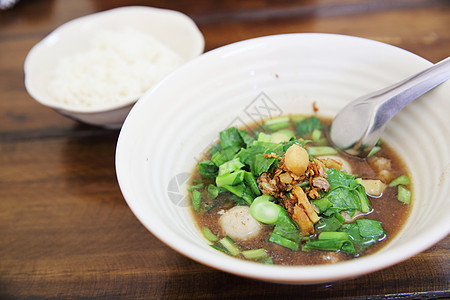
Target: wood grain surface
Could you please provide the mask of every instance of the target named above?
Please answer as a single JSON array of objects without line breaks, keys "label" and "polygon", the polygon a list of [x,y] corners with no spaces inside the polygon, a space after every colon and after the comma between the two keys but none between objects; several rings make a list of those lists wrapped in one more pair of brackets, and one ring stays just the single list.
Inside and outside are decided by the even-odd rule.
[{"label": "wood grain surface", "polygon": [[321,32],[347,34],[373,39],[401,47],[436,63],[450,54],[450,2],[445,0],[328,0],[280,1],[258,0],[200,1],[178,0],[169,1],[21,0],[15,7],[0,12],[0,299],[70,298],[213,299],[415,299],[450,298],[449,237],[424,252],[395,266],[354,279],[326,284],[302,286],[273,284],[239,277],[206,267],[179,254],[166,246],[145,229],[132,214],[121,194],[116,180],[114,163],[115,147],[119,132],[85,125],[66,118],[34,101],[25,90],[23,64],[28,50],[58,26],[74,18],[111,8],[129,5],[145,5],[178,10],[190,16],[198,25],[206,40],[206,51],[240,40],[266,35],[296,32]]}]

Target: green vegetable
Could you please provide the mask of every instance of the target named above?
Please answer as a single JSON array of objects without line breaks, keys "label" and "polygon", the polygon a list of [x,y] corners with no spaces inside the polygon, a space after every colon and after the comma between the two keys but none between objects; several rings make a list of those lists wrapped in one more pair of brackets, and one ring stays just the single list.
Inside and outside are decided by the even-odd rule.
[{"label": "green vegetable", "polygon": [[237,185],[226,185],[222,186],[222,187],[230,192],[235,195],[241,198],[249,205],[252,203],[255,196],[252,192],[250,188],[243,183],[241,183]]},{"label": "green vegetable", "polygon": [[238,129],[234,127],[231,127],[219,133],[220,139],[221,153],[227,160],[231,160],[233,157],[241,148],[246,146],[246,144],[241,136],[241,134]]},{"label": "green vegetable", "polygon": [[312,131],[311,138],[313,142],[318,142],[320,140],[321,136],[322,133],[320,129],[316,128]]},{"label": "green vegetable", "polygon": [[266,120],[264,124],[267,129],[272,130],[276,130],[284,128],[286,128],[288,125],[289,127],[290,119],[288,116],[283,116],[285,117],[280,117]]},{"label": "green vegetable", "polygon": [[321,240],[337,239],[338,240],[349,240],[350,238],[350,236],[345,232],[323,232],[319,234],[318,239]]},{"label": "green vegetable", "polygon": [[281,209],[275,226],[273,231],[269,239],[269,241],[280,245],[295,251],[299,249],[299,243],[301,238],[299,234],[299,229],[297,224],[289,218],[285,209]]},{"label": "green vegetable", "polygon": [[248,204],[252,202],[249,202],[245,201],[244,199],[240,197],[233,194],[232,194],[225,200],[229,202],[233,202],[237,205],[250,205]]},{"label": "green vegetable", "polygon": [[355,221],[358,226],[358,229],[361,236],[365,238],[372,237],[377,237],[384,234],[384,231],[381,225],[381,222],[375,220],[363,219],[359,219]]},{"label": "green vegetable", "polygon": [[222,149],[233,148],[237,148],[236,153],[240,148],[245,146],[245,142],[244,142],[238,129],[234,127],[231,127],[219,133],[220,139],[220,144]]},{"label": "green vegetable", "polygon": [[226,162],[219,166],[218,175],[220,176],[225,174],[230,173],[234,171],[239,170],[245,166],[238,158],[236,158]]},{"label": "green vegetable", "polygon": [[294,115],[290,116],[290,117],[292,121],[292,122],[297,123],[307,118],[306,117],[305,115]]},{"label": "green vegetable", "polygon": [[357,210],[366,213],[370,211],[371,207],[363,186],[355,178],[356,176],[347,174],[334,169],[327,169],[327,180],[330,185],[330,190],[326,196],[333,205],[330,209],[335,212],[345,211],[352,215]]},{"label": "green vegetable", "polygon": [[302,187],[309,186],[310,184],[309,180],[308,180],[301,182],[296,185],[297,186]]},{"label": "green vegetable", "polygon": [[227,185],[236,185],[243,182],[244,178],[244,175],[245,171],[241,170],[230,173],[226,173],[222,175],[216,177],[216,184],[219,188],[220,187]]},{"label": "green vegetable", "polygon": [[314,156],[333,155],[337,154],[338,153],[337,150],[332,147],[326,146],[308,146],[306,149],[309,155]]},{"label": "green vegetable", "polygon": [[275,198],[269,195],[263,195],[254,199],[250,207],[250,214],[258,221],[265,224],[275,224],[282,209],[282,207],[272,202]]},{"label": "green vegetable", "polygon": [[[323,213],[324,212],[333,205],[326,197],[322,197],[324,198],[321,198],[314,200],[311,201],[312,203],[313,204],[319,209],[319,213]],[[304,182],[308,185],[310,183],[308,182]]]},{"label": "green vegetable", "polygon": [[337,251],[341,251],[352,254],[357,256],[371,245],[385,238],[386,234],[381,225],[381,222],[367,219],[357,219],[355,223],[343,225],[337,232],[321,232],[319,235],[317,240],[308,240],[302,247],[302,251],[308,251],[314,249],[318,250]]},{"label": "green vegetable", "polygon": [[268,171],[276,161],[276,158],[265,158],[263,154],[269,154],[274,153],[278,155],[283,155],[283,145],[269,142],[255,141],[251,147],[241,150],[237,155],[237,156],[241,162],[250,167],[250,171],[256,176],[258,176],[263,172]]},{"label": "green vegetable", "polygon": [[214,144],[211,148],[209,152],[209,155],[212,156],[216,153],[221,151],[222,149],[220,143],[216,143],[218,144]]},{"label": "green vegetable", "polygon": [[300,238],[298,225],[292,221],[283,207],[272,202],[275,198],[269,195],[263,195],[254,199],[254,200],[250,207],[250,214],[257,220],[262,223],[269,224],[275,224],[274,229],[269,239],[272,242],[293,250],[297,250],[299,246]]},{"label": "green vegetable", "polygon": [[199,172],[202,177],[205,178],[210,179],[214,179],[217,177],[218,173],[218,168],[213,162],[209,160],[205,160],[198,163]]},{"label": "green vegetable", "polygon": [[218,196],[220,192],[220,188],[212,184],[209,184],[207,188],[207,192],[208,196],[212,199],[214,199]]},{"label": "green vegetable", "polygon": [[219,152],[216,152],[212,155],[211,160],[214,164],[218,167],[223,164],[227,162],[227,158],[223,155],[221,151],[217,151]]},{"label": "green vegetable", "polygon": [[251,146],[254,142],[256,140],[252,137],[248,135],[247,131],[238,129],[239,135],[240,133],[241,138],[247,147]]},{"label": "green vegetable", "polygon": [[230,254],[234,256],[237,256],[240,252],[239,246],[228,236],[225,237],[218,241],[228,252]]},{"label": "green vegetable", "polygon": [[199,190],[194,190],[192,193],[192,202],[193,208],[195,211],[199,211],[200,209],[200,205],[202,197],[201,192],[197,191]]},{"label": "green vegetable", "polygon": [[273,262],[273,261],[271,257],[269,257],[265,262],[264,260],[264,264],[271,264],[272,266]]},{"label": "green vegetable", "polygon": [[192,186],[188,188],[188,191],[199,190],[197,189],[202,189],[204,185],[203,183],[199,183],[199,184]]},{"label": "green vegetable", "polygon": [[268,134],[266,134],[261,132],[258,135],[258,137],[257,141],[260,142],[270,142],[271,140],[271,136]]},{"label": "green vegetable", "polygon": [[208,240],[212,242],[215,242],[219,240],[217,236],[213,234],[209,228],[207,227],[202,227],[201,231],[204,237]]},{"label": "green vegetable", "polygon": [[241,252],[243,256],[247,259],[251,260],[266,261],[269,257],[269,256],[266,250],[262,248],[258,249],[255,249],[243,251]]},{"label": "green vegetable", "polygon": [[336,213],[332,215],[327,217],[328,216],[323,216],[320,220],[320,221],[316,223],[315,227],[316,231],[321,232],[329,232],[336,231],[343,225],[345,221],[342,216],[338,213]]},{"label": "green vegetable", "polygon": [[259,188],[256,180],[252,173],[248,172],[245,172],[244,175],[244,181],[249,188],[250,186],[251,191],[257,196],[261,195],[261,192]]},{"label": "green vegetable", "polygon": [[254,147],[260,151],[257,153],[262,153],[269,154],[274,153],[278,155],[280,155],[284,154],[283,149],[283,145],[278,143],[266,142],[260,141],[256,141],[250,148],[250,149]]},{"label": "green vegetable", "polygon": [[391,187],[399,185],[408,185],[410,184],[410,180],[408,176],[404,175],[402,175],[391,181],[392,182],[388,185]]},{"label": "green vegetable", "polygon": [[302,245],[302,251],[318,250],[331,251],[342,251],[347,253],[354,254],[356,253],[355,249],[351,241],[349,240],[331,239],[327,239],[323,240],[311,240]]},{"label": "green vegetable", "polygon": [[407,189],[403,186],[399,185],[398,187],[398,191],[397,198],[400,202],[402,202],[406,204],[410,204],[411,198],[411,191]]},{"label": "green vegetable", "polygon": [[379,241],[383,240],[387,236],[381,225],[381,222],[373,220],[365,219],[359,219],[354,222],[356,223],[342,225],[344,226],[338,231],[348,233],[351,239],[355,249],[355,254],[360,254],[370,246]]},{"label": "green vegetable", "polygon": [[372,156],[381,150],[381,147],[377,146],[374,146],[371,150],[367,156],[367,157],[371,157]]},{"label": "green vegetable", "polygon": [[275,157],[267,158],[262,154],[257,154],[254,159],[252,171],[253,174],[258,177],[259,176],[263,173],[268,171],[277,159]]},{"label": "green vegetable", "polygon": [[275,132],[270,135],[270,142],[277,143],[283,142],[287,142],[291,140],[293,138],[295,138],[295,136],[294,132],[288,129],[282,129]]},{"label": "green vegetable", "polygon": [[321,129],[322,126],[319,118],[313,116],[302,120],[297,123],[296,122],[296,126],[297,134],[301,137],[308,133],[312,132],[315,129]]}]

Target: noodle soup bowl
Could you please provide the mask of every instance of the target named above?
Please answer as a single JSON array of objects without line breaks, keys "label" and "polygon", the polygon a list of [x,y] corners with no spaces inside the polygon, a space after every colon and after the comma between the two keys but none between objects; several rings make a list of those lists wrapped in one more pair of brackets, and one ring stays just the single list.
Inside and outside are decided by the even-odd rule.
[{"label": "noodle soup bowl", "polygon": [[[82,104],[61,102],[56,100],[49,90],[51,83],[55,76],[54,71],[61,59],[69,56],[73,57],[78,54],[92,50],[92,43],[99,33],[104,31],[117,32],[124,30],[129,30],[143,34],[163,45],[167,49],[177,55],[185,62],[201,54],[204,49],[204,38],[195,23],[187,16],[179,12],[171,10],[140,6],[129,6],[109,10],[85,16],[72,20],[60,26],[33,47],[28,54],[24,63],[25,79],[25,85],[28,92],[35,100],[44,105],[53,109],[66,116],[88,124],[111,128],[120,128],[128,113],[139,97],[112,102],[108,101],[89,106]],[[139,61],[140,57],[133,57],[132,59]]]},{"label": "noodle soup bowl", "polygon": [[450,142],[448,138],[449,118],[449,105],[447,99],[450,92],[450,82],[445,83],[408,105],[390,121],[382,137],[403,159],[409,169],[414,188],[410,216],[398,234],[384,247],[375,253],[348,261],[332,264],[301,266],[266,265],[234,258],[212,248],[196,226],[191,213],[187,187],[191,174],[202,155],[218,140],[219,131],[231,126],[243,127],[264,118],[290,114],[312,114],[315,108],[321,116],[332,117],[351,100],[394,83],[430,66],[430,62],[405,50],[379,42],[350,36],[311,33],[268,36],[231,44],[204,54],[188,63],[167,77],[144,95],[130,112],[123,126],[117,143],[116,166],[118,181],[125,200],[135,215],[146,228],[169,247],[194,260],[213,268],[241,276],[272,282],[300,284],[322,283],[352,278],[392,266],[420,253],[448,235],[450,227],[449,208],[449,164]]}]

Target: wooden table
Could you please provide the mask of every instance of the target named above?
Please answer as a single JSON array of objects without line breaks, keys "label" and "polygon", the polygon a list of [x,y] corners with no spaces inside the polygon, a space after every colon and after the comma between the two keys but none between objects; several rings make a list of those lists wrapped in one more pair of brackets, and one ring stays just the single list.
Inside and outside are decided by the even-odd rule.
[{"label": "wooden table", "polygon": [[336,0],[270,1],[266,0],[194,1],[185,0],[169,1],[22,0],[12,9],[0,13],[0,298],[169,298],[259,299],[276,297],[280,299],[345,298],[450,298],[449,279],[449,253],[450,241],[448,237],[430,249],[404,262],[387,269],[352,280],[309,286],[279,285],[242,278],[212,269],[190,260],[168,248],[145,229],[132,214],[121,194],[115,177],[114,158],[117,132],[80,124],[38,104],[28,95],[24,87],[23,62],[30,48],[56,27],[73,18],[124,5],[149,5],[182,11],[194,19],[205,36],[207,50],[240,40],[265,35],[294,32],[324,32],[354,35],[377,40],[401,47],[436,62],[450,55],[450,2],[443,0]]}]

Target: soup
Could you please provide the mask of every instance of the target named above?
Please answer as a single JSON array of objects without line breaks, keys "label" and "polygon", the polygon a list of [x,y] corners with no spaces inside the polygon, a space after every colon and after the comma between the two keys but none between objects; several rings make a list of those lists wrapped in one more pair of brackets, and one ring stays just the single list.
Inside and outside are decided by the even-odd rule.
[{"label": "soup", "polygon": [[330,120],[313,116],[295,115],[266,120],[260,124],[249,125],[245,130],[232,127],[219,133],[219,140],[200,161],[194,173],[190,189],[194,219],[202,232],[213,248],[235,257],[268,264],[303,265],[334,263],[356,258],[377,251],[396,235],[409,214],[412,188],[406,167],[396,153],[387,145],[380,141],[366,159],[349,156],[338,151],[326,140]]}]

